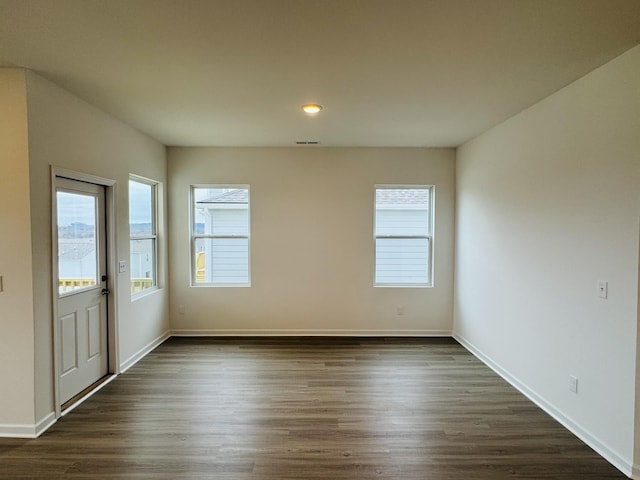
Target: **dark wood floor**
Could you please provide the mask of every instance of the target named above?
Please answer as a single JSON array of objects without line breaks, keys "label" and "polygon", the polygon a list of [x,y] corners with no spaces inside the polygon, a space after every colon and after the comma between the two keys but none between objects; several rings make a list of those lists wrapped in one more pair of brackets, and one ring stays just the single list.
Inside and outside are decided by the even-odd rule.
[{"label": "dark wood floor", "polygon": [[172,338],[58,422],[38,440],[0,439],[0,478],[75,479],[289,479],[408,479],[461,480],[522,478],[533,479],[622,479],[627,478],[521,395],[451,339],[269,339],[246,339]]}]

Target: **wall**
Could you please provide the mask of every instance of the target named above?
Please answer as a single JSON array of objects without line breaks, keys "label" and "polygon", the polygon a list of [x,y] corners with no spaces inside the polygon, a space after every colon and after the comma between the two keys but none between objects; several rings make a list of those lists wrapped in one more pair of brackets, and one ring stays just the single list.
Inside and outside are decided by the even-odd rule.
[{"label": "wall", "polygon": [[[51,165],[110,179],[115,180],[115,203],[116,257],[129,263],[128,180],[131,173],[166,183],[166,164],[165,149],[162,145],[74,96],[34,73],[28,72],[27,77],[32,247],[34,287],[36,420],[49,416],[54,407],[53,390],[52,336],[51,219]],[[169,333],[167,288],[162,288],[132,302],[129,290],[129,272],[117,276],[116,311],[119,329],[119,364],[127,366],[144,351]],[[159,237],[160,251],[160,286],[166,287],[167,258],[166,237]],[[166,203],[164,199],[160,207],[160,229],[165,225]]]},{"label": "wall", "polygon": [[[637,328],[636,349],[636,370],[635,393],[634,446],[634,457],[633,478],[640,478],[640,328]],[[637,266],[638,268],[638,279],[637,314],[637,325],[640,326],[640,240],[639,238],[638,247],[639,251],[638,256],[639,261]]]},{"label": "wall", "polygon": [[[452,326],[452,284],[455,153],[453,149],[345,148],[170,148],[168,154],[170,241],[170,304],[172,332],[179,334],[226,334],[449,334]],[[373,288],[373,217],[374,187],[375,183],[436,184],[435,243],[435,286],[431,288]],[[189,185],[207,183],[250,184],[251,208],[251,288],[190,287]],[[397,306],[404,306],[404,316],[397,315]],[[183,304],[184,314],[178,312]]]},{"label": "wall", "polygon": [[0,264],[0,274],[3,278],[3,290],[0,294],[0,382],[2,389],[0,396],[0,434],[29,435],[34,433],[34,406],[33,366],[34,362],[32,286],[29,212],[30,208],[29,187],[26,81],[23,70],[0,68],[0,173]]},{"label": "wall", "polygon": [[[455,336],[626,473],[631,469],[633,451],[634,399],[638,286],[638,221],[640,213],[640,46],[623,55],[459,148],[457,162],[457,223]],[[608,280],[610,294],[606,300],[597,297],[597,281]],[[579,378],[577,395],[568,390],[569,374]]]}]

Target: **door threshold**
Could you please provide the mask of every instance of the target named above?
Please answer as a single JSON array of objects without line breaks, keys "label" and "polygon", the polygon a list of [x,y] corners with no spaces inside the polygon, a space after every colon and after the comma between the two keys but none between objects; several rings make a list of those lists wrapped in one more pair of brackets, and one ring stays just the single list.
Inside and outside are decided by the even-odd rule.
[{"label": "door threshold", "polygon": [[118,376],[115,374],[108,374],[103,377],[79,393],[63,404],[61,406],[61,416],[65,415],[71,411],[105,386]]}]

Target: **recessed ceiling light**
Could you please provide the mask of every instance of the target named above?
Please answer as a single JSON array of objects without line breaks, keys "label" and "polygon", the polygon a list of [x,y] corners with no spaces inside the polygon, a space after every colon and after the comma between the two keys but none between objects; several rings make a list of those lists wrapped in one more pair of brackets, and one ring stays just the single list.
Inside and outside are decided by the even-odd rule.
[{"label": "recessed ceiling light", "polygon": [[306,104],[302,106],[303,111],[308,114],[310,115],[314,115],[318,113],[323,107],[321,105],[317,104]]}]

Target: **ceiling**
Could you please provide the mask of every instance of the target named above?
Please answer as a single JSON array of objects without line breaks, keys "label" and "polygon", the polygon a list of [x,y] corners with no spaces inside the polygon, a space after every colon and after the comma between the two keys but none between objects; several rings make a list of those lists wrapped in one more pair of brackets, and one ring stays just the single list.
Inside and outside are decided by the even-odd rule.
[{"label": "ceiling", "polygon": [[[326,146],[457,146],[565,86],[640,42],[640,0],[47,0],[0,0],[0,65],[29,68],[168,146],[287,146],[299,141],[317,141]],[[301,112],[302,103],[319,102],[325,108],[312,119]]]}]

